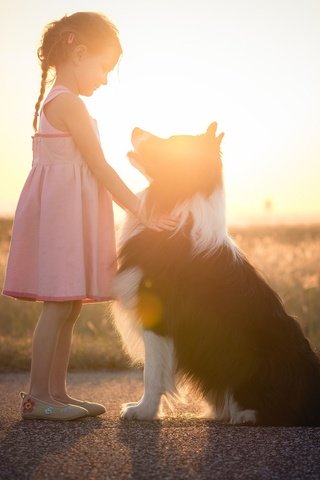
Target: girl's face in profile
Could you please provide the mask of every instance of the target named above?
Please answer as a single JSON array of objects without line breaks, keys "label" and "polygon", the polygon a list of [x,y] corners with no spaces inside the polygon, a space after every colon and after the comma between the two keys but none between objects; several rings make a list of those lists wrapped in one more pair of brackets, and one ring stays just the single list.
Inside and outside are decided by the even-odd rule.
[{"label": "girl's face in profile", "polygon": [[114,48],[109,47],[109,48],[102,52],[93,54],[89,52],[85,46],[79,44],[77,52],[74,52],[76,61],[74,62],[76,79],[80,95],[91,96],[94,92],[97,89],[102,85],[106,85],[108,81],[108,75],[114,68],[118,61],[119,57],[118,51]]}]

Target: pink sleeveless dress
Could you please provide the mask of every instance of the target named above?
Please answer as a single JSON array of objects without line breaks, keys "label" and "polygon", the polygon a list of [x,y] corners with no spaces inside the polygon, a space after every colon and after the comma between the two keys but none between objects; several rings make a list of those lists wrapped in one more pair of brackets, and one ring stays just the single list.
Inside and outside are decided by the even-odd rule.
[{"label": "pink sleeveless dress", "polygon": [[[47,120],[42,109],[40,116],[40,132],[33,137],[33,164],[21,194],[16,211],[4,286],[3,294],[24,300],[58,301],[81,300],[85,303],[110,300],[110,284],[116,272],[116,255],[113,211],[111,195],[92,173],[69,134],[53,128]],[[65,86],[57,86],[52,89],[44,102],[43,106],[58,95],[69,91]]]}]

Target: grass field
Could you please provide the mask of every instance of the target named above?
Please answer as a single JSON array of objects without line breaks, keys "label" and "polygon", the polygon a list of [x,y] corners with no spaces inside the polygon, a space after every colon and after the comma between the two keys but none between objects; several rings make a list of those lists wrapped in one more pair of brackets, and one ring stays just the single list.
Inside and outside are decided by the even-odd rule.
[{"label": "grass field", "polygon": [[[282,298],[288,312],[297,317],[305,333],[315,348],[320,352],[320,224],[310,226],[265,226],[230,229],[230,233],[249,259],[260,271]],[[112,326],[109,306],[105,304],[97,304],[84,307],[76,327],[70,364],[70,369],[89,369],[122,368],[128,365],[128,360],[122,350],[120,342]],[[41,308],[41,303],[19,301],[2,296],[0,300],[0,371],[14,371],[30,369],[30,362],[32,333]],[[2,286],[11,232],[12,220],[0,219],[0,285]]]}]

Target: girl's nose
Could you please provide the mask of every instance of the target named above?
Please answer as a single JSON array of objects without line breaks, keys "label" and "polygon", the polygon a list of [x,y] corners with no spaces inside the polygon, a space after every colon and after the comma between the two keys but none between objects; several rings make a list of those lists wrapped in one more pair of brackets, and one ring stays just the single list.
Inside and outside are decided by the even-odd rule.
[{"label": "girl's nose", "polygon": [[108,83],[108,77],[107,76],[108,75],[104,76],[102,83],[103,85],[107,85]]}]

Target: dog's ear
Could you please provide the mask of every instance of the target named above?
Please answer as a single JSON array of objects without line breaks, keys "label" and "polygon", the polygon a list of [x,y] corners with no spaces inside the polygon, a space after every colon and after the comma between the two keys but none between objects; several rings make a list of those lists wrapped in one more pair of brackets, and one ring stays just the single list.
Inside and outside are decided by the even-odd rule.
[{"label": "dog's ear", "polygon": [[210,138],[215,138],[218,144],[219,146],[221,142],[224,135],[224,133],[222,133],[217,137],[216,138],[217,122],[214,122],[210,124],[207,130],[206,134],[210,136]]},{"label": "dog's ear", "polygon": [[217,128],[217,122],[212,122],[214,123],[211,123],[207,129],[207,134],[214,136],[215,136]]}]

